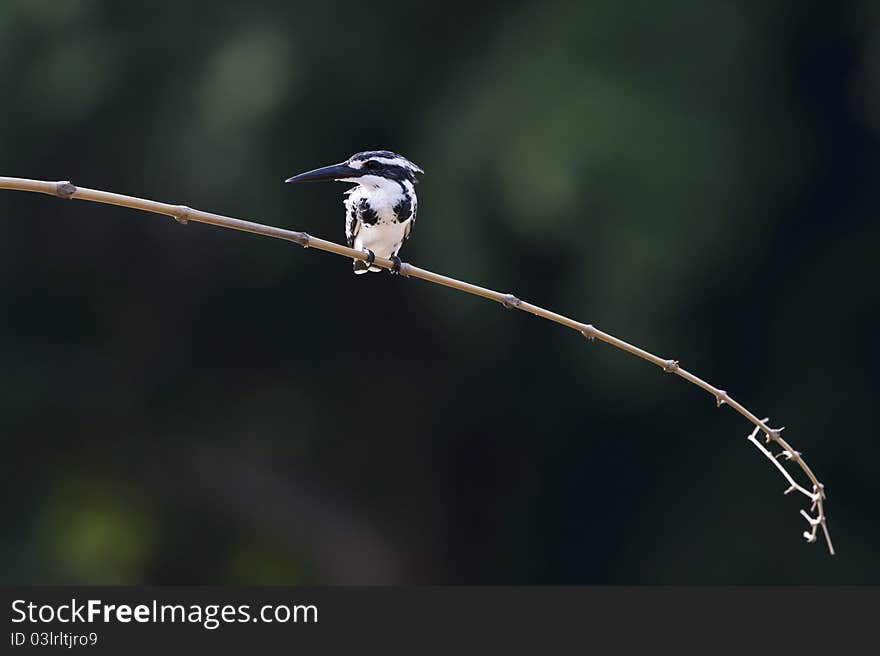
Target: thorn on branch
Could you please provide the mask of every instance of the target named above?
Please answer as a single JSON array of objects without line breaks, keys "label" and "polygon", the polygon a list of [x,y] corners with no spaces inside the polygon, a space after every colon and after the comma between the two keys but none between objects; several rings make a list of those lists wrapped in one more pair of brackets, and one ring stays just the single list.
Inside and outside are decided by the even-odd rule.
[{"label": "thorn on branch", "polygon": [[56,187],[55,192],[58,197],[66,199],[70,199],[76,193],[77,189],[75,185],[68,181],[62,181],[57,183],[56,182]]},{"label": "thorn on branch", "polygon": [[795,485],[791,485],[785,490],[783,494],[787,495],[792,492],[797,490],[797,488]]},{"label": "thorn on branch", "polygon": [[184,205],[180,205],[176,207],[173,217],[179,224],[184,225],[188,224],[188,218],[191,212],[191,208]]},{"label": "thorn on branch", "polygon": [[663,368],[664,372],[669,373],[673,373],[679,370],[679,361],[670,359],[664,362]]},{"label": "thorn on branch", "polygon": [[784,426],[777,429],[770,428],[766,435],[765,443],[769,443],[772,441],[778,441],[782,433],[785,429]]},{"label": "thorn on branch", "polygon": [[514,295],[509,293],[502,296],[501,304],[507,309],[518,307],[522,304],[522,301]]},{"label": "thorn on branch", "polygon": [[309,248],[310,244],[311,236],[304,232],[300,232],[299,235],[299,239],[296,240],[296,243],[301,246],[305,249]]},{"label": "thorn on branch", "polygon": [[783,451],[776,455],[776,458],[784,457],[788,461],[793,460],[797,463],[802,455],[800,451],[784,449]]},{"label": "thorn on branch", "polygon": [[593,341],[595,338],[596,329],[590,324],[587,324],[581,331],[581,334],[587,339]]},{"label": "thorn on branch", "polygon": [[716,406],[720,408],[723,404],[727,403],[728,397],[726,390],[718,390],[716,397]]}]

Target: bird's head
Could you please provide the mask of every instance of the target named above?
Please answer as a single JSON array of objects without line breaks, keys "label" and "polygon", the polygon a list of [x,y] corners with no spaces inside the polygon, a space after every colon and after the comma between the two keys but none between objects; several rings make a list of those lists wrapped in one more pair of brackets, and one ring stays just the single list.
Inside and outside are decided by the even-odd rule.
[{"label": "bird's head", "polygon": [[417,183],[416,174],[423,173],[422,169],[402,156],[389,151],[366,151],[354,154],[344,162],[308,171],[289,178],[284,182],[325,181],[329,180],[352,183],[370,187],[382,187],[390,182],[398,183],[407,180],[413,184]]}]

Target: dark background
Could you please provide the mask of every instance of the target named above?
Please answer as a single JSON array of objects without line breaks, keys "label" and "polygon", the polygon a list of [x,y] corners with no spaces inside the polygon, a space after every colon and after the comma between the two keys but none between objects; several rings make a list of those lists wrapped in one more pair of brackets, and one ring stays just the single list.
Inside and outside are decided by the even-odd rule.
[{"label": "dark background", "polygon": [[839,556],[803,541],[802,500],[781,494],[786,483],[745,439],[751,425],[701,391],[625,354],[544,321],[421,281],[352,275],[349,261],[286,243],[101,205],[12,192],[0,192],[0,441],[0,581],[7,583],[880,583],[877,471],[876,339],[880,93],[880,6],[875,2],[549,2],[539,3],[20,1],[0,4],[0,174],[53,180],[173,202],[342,240],[342,185],[284,186],[285,177],[374,147],[397,150],[423,167],[419,222],[402,255],[421,266],[504,291],[586,321],[686,366],[780,426],[827,486],[829,524]]}]

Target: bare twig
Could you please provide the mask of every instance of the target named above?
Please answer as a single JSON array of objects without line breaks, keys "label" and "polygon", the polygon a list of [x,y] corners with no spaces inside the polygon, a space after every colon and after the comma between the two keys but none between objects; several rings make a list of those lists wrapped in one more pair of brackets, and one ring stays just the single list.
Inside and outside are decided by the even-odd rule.
[{"label": "bare twig", "polygon": [[[767,423],[768,419],[760,419],[727,393],[682,368],[676,360],[662,358],[592,326],[521,300],[512,294],[499,292],[432,272],[404,262],[399,272],[404,276],[421,279],[498,302],[506,308],[514,308],[549,320],[577,331],[590,340],[599,340],[658,366],[665,372],[675,374],[712,395],[718,407],[726,403],[755,426],[748,439],[755,444],[783,475],[790,485],[786,492],[798,491],[813,501],[810,511],[816,513],[815,518],[804,510],[800,511],[811,527],[803,536],[810,542],[815,542],[820,525],[830,553],[835,554],[827,527],[824,509],[825,494],[824,487],[802,458],[781,436],[782,429],[773,429]],[[283,229],[193,209],[186,206],[168,204],[145,199],[75,186],[68,181],[51,182],[0,176],[0,189],[7,189],[43,193],[67,199],[79,199],[127,207],[170,216],[182,224],[192,221],[261,235],[293,242],[305,248],[312,248],[359,260],[367,260],[364,252],[300,232]],[[812,491],[797,483],[787,469],[780,463],[778,456],[796,464],[811,484]],[[756,439],[759,433],[764,433],[766,443],[776,442],[783,450],[775,456]],[[389,269],[394,265],[391,260],[375,257],[374,265]]]}]

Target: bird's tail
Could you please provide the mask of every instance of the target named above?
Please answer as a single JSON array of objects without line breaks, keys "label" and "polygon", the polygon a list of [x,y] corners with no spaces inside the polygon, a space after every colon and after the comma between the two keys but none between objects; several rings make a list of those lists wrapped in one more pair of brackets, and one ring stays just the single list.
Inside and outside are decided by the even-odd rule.
[{"label": "bird's tail", "polygon": [[353,262],[353,268],[354,274],[358,275],[366,273],[369,271],[374,272],[380,272],[382,268],[375,266],[369,266],[366,261],[355,259]]}]

